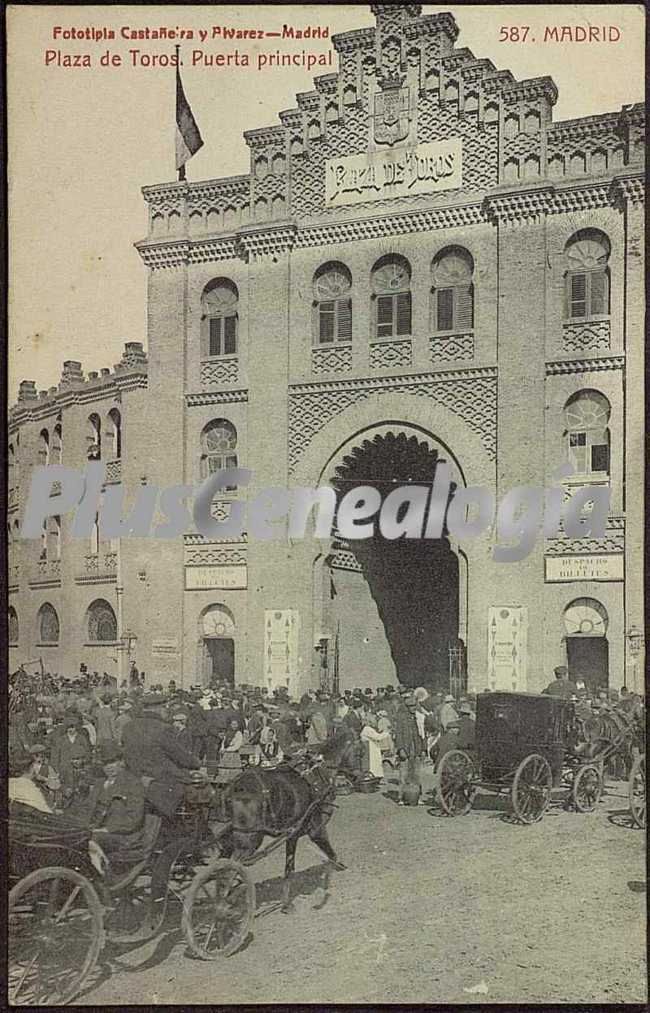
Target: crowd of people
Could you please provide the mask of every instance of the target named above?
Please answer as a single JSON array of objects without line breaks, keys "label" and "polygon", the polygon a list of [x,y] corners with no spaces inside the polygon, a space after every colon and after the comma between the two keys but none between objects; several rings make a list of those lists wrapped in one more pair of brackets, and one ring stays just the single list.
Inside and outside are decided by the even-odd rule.
[{"label": "crowd of people", "polygon": [[[397,775],[399,803],[421,801],[422,763],[436,763],[447,750],[475,748],[476,695],[459,697],[418,687],[355,688],[335,694],[324,690],[307,690],[298,701],[290,699],[286,691],[215,682],[209,687],[178,688],[173,680],[166,686],[146,687],[136,668],[121,686],[111,677],[88,672],[82,665],[78,677],[64,679],[41,672],[37,679],[21,670],[10,679],[10,798],[46,812],[72,812],[77,805],[101,804],[99,783],[112,788],[116,773],[139,782],[120,794],[140,799],[142,778],[149,778],[156,805],[171,816],[179,802],[181,786],[201,774],[214,785],[225,786],[248,764],[273,765],[329,740],[341,725],[352,733],[350,746],[341,764],[352,782],[373,780],[376,787]],[[610,709],[638,713],[642,701],[625,689],[590,693],[583,681],[570,681],[566,667],[559,666],[545,693],[574,700],[576,716],[585,723]],[[123,810],[116,821],[107,807],[103,817],[110,825],[129,826]]]},{"label": "crowd of people", "polygon": [[[153,714],[162,720],[164,751],[171,751],[170,763],[187,771],[201,769],[216,785],[228,783],[247,764],[272,765],[330,739],[341,724],[352,732],[353,743],[342,763],[352,777],[374,778],[380,785],[389,771],[398,771],[400,802],[406,785],[420,785],[420,763],[433,758],[452,741],[462,748],[472,746],[476,698],[469,696],[456,701],[450,694],[432,694],[424,688],[387,687],[346,690],[338,694],[310,689],[298,700],[291,700],[286,691],[215,682],[211,687],[178,688],[173,680],[166,686],[145,687],[136,669],[120,687],[111,677],[88,672],[82,665],[77,678],[62,678],[41,672],[37,679],[20,670],[10,680],[10,714],[9,741],[14,795],[20,786],[25,801],[28,779],[38,790],[37,807],[63,811],[91,793],[94,780],[101,778],[103,766],[121,760],[127,769],[136,770],[159,733]],[[166,764],[157,762],[153,771],[159,781]]]}]

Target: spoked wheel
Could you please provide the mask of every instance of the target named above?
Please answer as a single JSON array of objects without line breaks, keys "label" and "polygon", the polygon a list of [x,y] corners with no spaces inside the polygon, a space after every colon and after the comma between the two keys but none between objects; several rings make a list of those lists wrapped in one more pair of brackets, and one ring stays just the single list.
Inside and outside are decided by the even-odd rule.
[{"label": "spoked wheel", "polygon": [[515,774],[511,794],[513,810],[517,818],[525,824],[531,824],[540,820],[550,801],[552,786],[552,775],[550,766],[544,757],[537,754],[530,754],[520,764]]},{"label": "spoked wheel", "polygon": [[629,780],[629,798],[630,812],[635,825],[641,828],[646,828],[646,765],[644,756],[637,756],[632,767]]},{"label": "spoked wheel", "polygon": [[474,771],[473,761],[467,753],[461,750],[451,750],[443,755],[438,764],[436,772],[438,780],[438,798],[441,806],[446,814],[453,817],[468,813],[471,809],[476,790],[472,782]]},{"label": "spoked wheel", "polygon": [[573,780],[571,791],[571,797],[577,812],[585,813],[593,811],[600,800],[603,789],[603,782],[600,768],[592,763],[579,768]]},{"label": "spoked wheel", "polygon": [[255,885],[246,869],[238,863],[229,859],[219,859],[211,865],[200,870],[195,877],[186,896],[183,910],[182,927],[187,942],[194,955],[206,961],[229,956],[239,948],[248,936],[255,913]]},{"label": "spoked wheel", "polygon": [[74,870],[61,867],[51,867],[34,871],[18,882],[9,894],[9,947],[8,992],[10,1005],[64,1005],[74,998],[93,969],[104,944],[103,911],[98,896],[88,879]]}]

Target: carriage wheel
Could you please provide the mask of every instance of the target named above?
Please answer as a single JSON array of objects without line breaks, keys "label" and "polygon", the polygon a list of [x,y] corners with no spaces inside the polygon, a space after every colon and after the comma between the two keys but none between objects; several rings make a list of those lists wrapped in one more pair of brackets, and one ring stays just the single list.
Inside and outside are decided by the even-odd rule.
[{"label": "carriage wheel", "polygon": [[74,870],[62,867],[37,869],[18,882],[9,893],[9,952],[8,989],[10,1005],[64,1005],[74,998],[93,969],[104,944],[103,910],[96,892],[89,880]]},{"label": "carriage wheel", "polygon": [[254,918],[256,901],[255,885],[246,869],[238,863],[229,859],[219,859],[211,865],[200,870],[195,877],[186,896],[183,908],[182,927],[187,942],[194,955],[205,960],[211,960],[232,955],[248,936]]},{"label": "carriage wheel", "polygon": [[579,767],[573,781],[571,791],[571,797],[577,811],[583,813],[590,812],[594,810],[602,795],[603,787],[601,772],[598,766],[592,764]]},{"label": "carriage wheel", "polygon": [[515,774],[511,794],[513,810],[518,819],[525,824],[531,824],[541,819],[550,801],[552,785],[552,775],[550,766],[544,757],[537,754],[529,754],[520,764]]},{"label": "carriage wheel", "polygon": [[646,765],[644,756],[637,756],[633,764],[629,780],[629,798],[630,810],[634,823],[639,827],[646,828]]},{"label": "carriage wheel", "polygon": [[474,771],[473,761],[467,753],[461,750],[451,750],[443,755],[437,767],[436,772],[438,780],[438,798],[441,806],[446,814],[452,817],[467,814],[471,809],[476,789],[472,782]]}]

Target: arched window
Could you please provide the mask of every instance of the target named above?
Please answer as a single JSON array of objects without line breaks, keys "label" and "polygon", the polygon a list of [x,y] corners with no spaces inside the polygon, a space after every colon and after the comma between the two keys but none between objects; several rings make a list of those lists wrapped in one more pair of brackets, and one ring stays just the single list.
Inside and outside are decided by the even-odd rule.
[{"label": "arched window", "polygon": [[87,452],[88,460],[101,460],[101,420],[98,414],[93,413],[88,417],[87,424],[87,440],[88,450]]},{"label": "arched window", "polygon": [[8,449],[8,488],[13,489],[16,483],[16,460],[15,451],[13,443],[10,443]]},{"label": "arched window", "polygon": [[389,338],[411,334],[411,294],[410,290],[411,270],[407,259],[397,255],[389,255],[380,259],[375,265],[372,272],[372,290],[376,308],[375,317],[375,334],[377,338]]},{"label": "arched window", "polygon": [[459,333],[472,330],[473,326],[474,298],[473,276],[474,266],[472,257],[467,251],[459,247],[448,247],[437,255],[432,264],[432,326],[436,332],[452,332]]},{"label": "arched window", "polygon": [[566,316],[571,319],[589,318],[609,314],[610,294],[608,261],[611,249],[609,241],[605,234],[595,229],[585,229],[574,234],[566,245],[565,252],[567,266],[566,279]]},{"label": "arched window", "polygon": [[39,448],[38,452],[39,462],[40,465],[49,465],[49,455],[50,447],[49,434],[47,429],[42,429],[39,435]]},{"label": "arched window", "polygon": [[313,283],[314,295],[314,305],[317,315],[316,343],[323,344],[337,342],[341,343],[350,341],[352,336],[352,301],[350,296],[352,281],[349,270],[341,263],[331,262],[324,265],[316,272]]},{"label": "arched window", "polygon": [[8,611],[8,640],[10,645],[14,645],[18,644],[19,638],[19,625],[17,613],[13,606],[9,606]]},{"label": "arched window", "polygon": [[60,627],[57,613],[53,606],[49,603],[44,603],[40,608],[38,614],[38,631],[39,643],[54,645],[59,643]]},{"label": "arched window", "polygon": [[52,464],[62,464],[62,427],[61,423],[57,423],[53,430],[53,434],[50,458]]},{"label": "arched window", "polygon": [[105,599],[97,599],[91,603],[86,614],[88,637],[89,642],[113,642],[117,640],[117,623],[115,614],[110,604]]},{"label": "arched window", "polygon": [[121,443],[122,439],[121,428],[121,416],[120,411],[116,408],[112,408],[108,414],[109,428],[107,434],[110,441],[110,448],[112,460],[121,458]]},{"label": "arched window", "polygon": [[202,298],[202,320],[204,323],[205,349],[207,356],[222,356],[235,355],[237,351],[238,327],[238,291],[236,286],[227,279],[220,278],[212,281],[205,287]]},{"label": "arched window", "polygon": [[[224,419],[216,419],[207,424],[201,434],[201,451],[200,467],[201,477],[204,478],[222,469],[237,467],[237,433],[235,427],[228,421]],[[227,487],[231,490],[237,487]]]},{"label": "arched window", "polygon": [[564,412],[569,459],[573,465],[577,475],[608,475],[610,464],[610,435],[608,427],[611,410],[608,399],[597,390],[583,390],[573,395],[565,405]]},{"label": "arched window", "polygon": [[608,622],[608,612],[599,601],[586,597],[576,599],[567,606],[564,612],[564,623],[567,636],[592,637],[596,636],[603,637],[607,636]]},{"label": "arched window", "polygon": [[40,541],[40,545],[39,560],[46,562],[48,557],[48,537],[47,520],[44,520],[42,527]]}]

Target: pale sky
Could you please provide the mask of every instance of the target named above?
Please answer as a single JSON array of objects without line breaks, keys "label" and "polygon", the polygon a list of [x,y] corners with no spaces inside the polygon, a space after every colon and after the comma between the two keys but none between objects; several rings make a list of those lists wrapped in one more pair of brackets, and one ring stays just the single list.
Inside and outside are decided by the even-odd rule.
[{"label": "pale sky", "polygon": [[[174,180],[175,77],[173,68],[132,67],[129,48],[148,54],[173,53],[174,42],[122,39],[118,30],[176,26],[195,30],[217,27],[279,29],[284,24],[329,26],[330,34],[375,24],[368,5],[292,5],[227,6],[11,6],[8,10],[8,95],[10,271],[9,401],[14,402],[20,379],[34,379],[41,390],[58,383],[63,359],[79,359],[85,371],[115,365],[126,340],[145,341],[146,270],[132,244],[146,234],[146,209],[139,187]],[[452,12],[461,30],[456,46],[468,46],[476,57],[489,57],[498,69],[510,69],[517,79],[550,75],[560,90],[554,120],[605,113],[644,99],[644,11],[641,4],[423,6],[423,13]],[[248,172],[250,155],[241,132],[276,123],[278,111],[296,107],[295,93],[312,89],[312,77],[329,69],[255,69],[257,46],[267,51],[327,53],[331,47],[329,40],[290,43],[272,39],[238,42],[218,39],[182,42],[184,87],[205,143],[186,169],[190,181]],[[620,42],[586,44],[542,43],[545,25],[615,25],[620,30]],[[249,53],[251,68],[190,66],[192,49],[213,53]],[[55,41],[52,32],[56,25],[66,28],[114,28],[115,41]],[[93,68],[45,66],[45,50],[91,55]],[[499,42],[500,26],[531,26],[526,43]],[[99,58],[107,49],[123,57],[122,67],[100,67]]]}]

